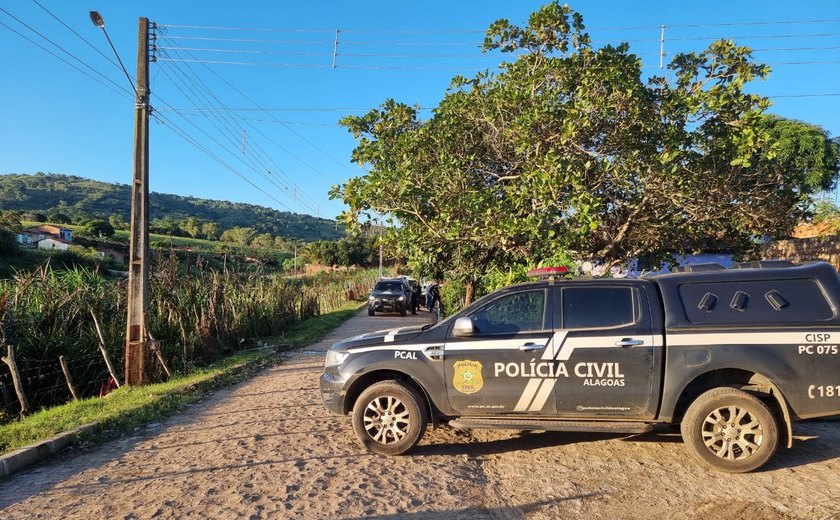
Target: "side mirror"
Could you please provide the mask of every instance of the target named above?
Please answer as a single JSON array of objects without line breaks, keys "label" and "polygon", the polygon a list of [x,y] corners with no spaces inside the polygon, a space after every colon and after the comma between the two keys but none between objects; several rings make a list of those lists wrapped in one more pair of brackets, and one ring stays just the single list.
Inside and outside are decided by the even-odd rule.
[{"label": "side mirror", "polygon": [[453,327],[453,337],[463,337],[472,336],[474,333],[474,328],[473,323],[471,318],[467,317],[461,317],[456,320]]}]

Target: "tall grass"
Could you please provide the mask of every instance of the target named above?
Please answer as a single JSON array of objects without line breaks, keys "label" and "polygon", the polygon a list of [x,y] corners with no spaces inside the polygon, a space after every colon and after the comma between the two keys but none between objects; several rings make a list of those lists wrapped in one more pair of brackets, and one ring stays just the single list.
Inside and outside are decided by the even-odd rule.
[{"label": "tall grass", "polygon": [[[210,269],[201,257],[186,265],[171,254],[156,258],[151,269],[149,329],[153,338],[161,342],[161,351],[170,369],[183,373],[240,349],[254,338],[279,335],[299,321],[338,309],[349,300],[364,296],[376,278],[375,270],[338,272],[294,279],[261,273]],[[122,369],[126,319],[126,281],[108,279],[97,271],[81,268],[63,271],[53,269],[47,264],[31,272],[19,272],[12,279],[0,280],[0,321],[6,341],[15,346],[15,356],[31,408],[38,408],[66,401],[70,397],[57,360],[61,354],[67,359],[75,384],[84,396],[95,395],[108,375],[100,353],[91,311],[98,317],[107,347],[118,370]],[[0,365],[0,398],[7,416],[18,411],[6,365]],[[149,358],[148,365],[153,379],[162,375],[156,359]]]}]

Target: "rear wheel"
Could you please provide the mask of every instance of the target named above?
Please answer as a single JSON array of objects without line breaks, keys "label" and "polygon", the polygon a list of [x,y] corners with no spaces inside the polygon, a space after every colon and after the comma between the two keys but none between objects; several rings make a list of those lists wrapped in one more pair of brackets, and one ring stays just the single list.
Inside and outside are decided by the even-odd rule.
[{"label": "rear wheel", "polygon": [[710,390],[701,395],[689,406],[681,425],[681,431],[684,442],[691,453],[701,461],[717,470],[734,473],[739,473],[752,471],[764,465],[774,454],[778,446],[779,438],[777,421],[771,411],[763,402],[753,395],[735,388],[722,387]]},{"label": "rear wheel", "polygon": [[428,420],[428,415],[423,399],[416,390],[398,381],[390,380],[377,383],[364,390],[354,405],[352,418],[354,429],[362,444],[371,452],[387,455],[400,455],[407,452],[417,444],[424,434]]}]

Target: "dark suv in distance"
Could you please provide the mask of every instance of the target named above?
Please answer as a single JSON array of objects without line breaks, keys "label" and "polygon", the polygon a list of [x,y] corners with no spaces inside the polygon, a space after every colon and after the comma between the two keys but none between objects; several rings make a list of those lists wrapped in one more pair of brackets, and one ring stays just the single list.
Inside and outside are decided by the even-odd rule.
[{"label": "dark suv in distance", "polygon": [[373,316],[376,311],[383,312],[398,312],[401,316],[405,316],[410,305],[411,297],[411,289],[406,280],[399,278],[382,279],[377,282],[372,291],[369,297],[368,304],[368,315]]}]

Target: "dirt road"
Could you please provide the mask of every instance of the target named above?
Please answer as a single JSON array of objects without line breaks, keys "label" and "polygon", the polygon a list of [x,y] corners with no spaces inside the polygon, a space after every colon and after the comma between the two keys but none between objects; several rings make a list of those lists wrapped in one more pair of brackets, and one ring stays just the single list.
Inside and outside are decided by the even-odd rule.
[{"label": "dirt road", "polygon": [[800,437],[792,450],[783,449],[763,471],[745,475],[728,475],[704,469],[689,459],[677,433],[632,436],[498,431],[461,432],[443,428],[430,431],[410,456],[391,458],[369,455],[356,444],[348,418],[328,415],[319,400],[318,383],[324,351],[335,338],[427,320],[427,316],[412,317],[356,316],[324,342],[292,355],[286,362],[188,408],[183,414],[81,453],[70,453],[0,482],[0,519],[35,518],[378,518],[382,519],[467,518],[705,518],[840,518],[840,422],[801,423],[794,432]]}]

